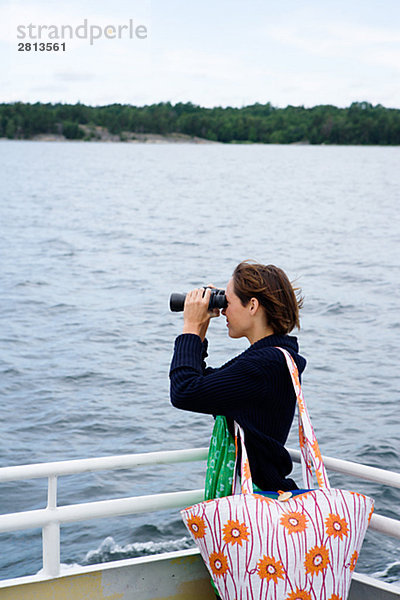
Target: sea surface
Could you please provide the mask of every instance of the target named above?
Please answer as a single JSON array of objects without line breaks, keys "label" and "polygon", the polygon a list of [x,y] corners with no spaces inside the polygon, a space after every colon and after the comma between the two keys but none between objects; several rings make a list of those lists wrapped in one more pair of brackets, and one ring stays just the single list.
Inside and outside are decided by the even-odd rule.
[{"label": "sea surface", "polygon": [[[399,397],[400,271],[399,259],[400,147],[363,147],[191,144],[147,144],[5,141],[0,141],[0,466],[207,446],[213,418],[177,410],[170,405],[168,372],[175,336],[181,332],[183,315],[169,312],[169,293],[209,283],[224,287],[237,263],[245,258],[278,265],[302,287],[305,298],[299,342],[308,363],[304,376],[304,392],[323,454],[397,471],[400,463]],[[176,510],[145,515],[92,521],[61,527],[61,558],[63,565],[84,564],[190,547],[191,542]],[[203,487],[205,463],[66,476],[59,480],[58,503],[64,504]],[[1,535],[0,578],[35,574],[41,567],[41,537],[38,529]],[[391,581],[400,580],[400,540],[368,532],[356,570]],[[0,513],[37,509],[46,506],[46,480],[34,480],[0,485]],[[373,495],[378,513],[399,519],[400,490],[332,474],[331,484]],[[246,340],[229,340],[224,317],[211,321],[209,365],[218,366],[247,347]],[[294,426],[287,446],[298,447]],[[294,476],[301,482],[298,465]]]}]

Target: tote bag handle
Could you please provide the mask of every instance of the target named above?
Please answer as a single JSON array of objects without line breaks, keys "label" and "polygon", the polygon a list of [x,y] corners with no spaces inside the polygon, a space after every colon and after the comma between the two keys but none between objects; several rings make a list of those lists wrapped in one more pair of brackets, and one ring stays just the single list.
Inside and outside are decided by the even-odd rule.
[{"label": "tote bag handle", "polygon": [[301,387],[298,370],[295,362],[290,353],[282,348],[276,347],[284,354],[291,377],[297,401],[298,409],[298,424],[299,440],[301,452],[301,462],[302,466],[303,482],[306,489],[311,489],[314,487],[313,480],[313,466],[315,471],[317,481],[319,489],[330,489],[329,481],[315,434],[312,425]]},{"label": "tote bag handle", "polygon": [[[301,452],[301,461],[304,489],[314,489],[313,474],[314,469],[319,489],[331,489],[323,460],[307,409],[303,393],[301,388],[297,366],[289,352],[280,347],[276,347],[284,354],[291,378],[296,396],[298,408],[298,426],[299,440]],[[247,453],[245,446],[245,441],[243,429],[235,422],[236,463],[234,471],[233,494],[244,493],[253,493],[253,486]],[[241,444],[241,477],[239,478],[239,471],[237,463],[238,459],[238,443],[239,439]]]},{"label": "tote bag handle", "polygon": [[[235,420],[234,422],[236,453],[233,481],[233,488],[232,492],[234,495],[241,493],[245,494],[248,493],[253,494],[253,486],[252,479],[245,443],[245,438],[243,430]],[[238,443],[240,439],[241,455],[240,453],[241,467],[240,472],[242,477],[239,477],[238,459],[239,455],[238,448]]]}]

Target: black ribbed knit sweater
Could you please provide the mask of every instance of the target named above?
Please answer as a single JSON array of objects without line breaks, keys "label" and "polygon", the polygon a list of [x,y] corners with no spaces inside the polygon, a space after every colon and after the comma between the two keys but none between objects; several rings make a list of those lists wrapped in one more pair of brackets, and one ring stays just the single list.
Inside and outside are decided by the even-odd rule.
[{"label": "black ribbed knit sweater", "polygon": [[292,471],[292,461],[284,446],[287,439],[294,415],[296,400],[288,368],[283,353],[275,347],[279,346],[289,351],[296,363],[301,374],[307,362],[298,353],[297,337],[285,335],[270,335],[256,342],[241,354],[219,368],[207,368],[204,361],[207,354],[207,339],[203,343],[198,335],[190,334],[183,334],[177,337],[170,372],[170,384],[171,401],[174,406],[180,409],[209,414],[226,416],[230,430],[235,419],[244,430],[246,447],[249,459],[253,480],[262,490],[270,491],[296,489],[296,484],[286,476]]}]

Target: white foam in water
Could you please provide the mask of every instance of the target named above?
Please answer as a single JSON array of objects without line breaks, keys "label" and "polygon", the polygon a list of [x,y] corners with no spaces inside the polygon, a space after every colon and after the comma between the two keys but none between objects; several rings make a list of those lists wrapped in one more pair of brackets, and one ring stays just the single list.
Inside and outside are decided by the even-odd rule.
[{"label": "white foam in water", "polygon": [[90,564],[134,557],[176,551],[188,548],[194,546],[190,538],[185,536],[175,540],[168,540],[157,542],[150,541],[144,542],[137,542],[121,546],[115,542],[114,538],[110,536],[104,540],[96,550],[89,551],[84,559],[83,564]]},{"label": "white foam in water", "polygon": [[396,561],[391,563],[387,566],[385,570],[374,573],[372,576],[376,578],[381,579],[389,583],[400,583],[400,561]]},{"label": "white foam in water", "polygon": [[[60,565],[60,574],[63,575],[68,575],[69,572],[73,569],[80,568],[78,567],[82,566],[77,563],[72,563],[68,564],[62,563]],[[40,576],[40,575],[44,574],[44,571],[45,570],[41,569],[35,574]]]}]

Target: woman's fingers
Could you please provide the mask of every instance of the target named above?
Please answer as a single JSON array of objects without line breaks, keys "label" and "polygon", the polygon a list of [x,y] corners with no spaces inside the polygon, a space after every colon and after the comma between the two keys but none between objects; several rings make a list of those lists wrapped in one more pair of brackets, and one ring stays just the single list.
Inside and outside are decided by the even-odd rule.
[{"label": "woman's fingers", "polygon": [[211,311],[208,310],[210,298],[212,292],[211,289],[197,288],[187,293],[184,306],[184,322],[183,333],[194,333],[200,336],[203,341],[211,318],[211,317],[220,315],[218,309]]},{"label": "woman's fingers", "polygon": [[220,314],[220,309],[215,308],[210,311],[208,309],[212,292],[212,290],[208,288],[197,288],[187,293],[184,306],[187,316],[190,310],[190,316],[198,319],[203,318],[207,318],[218,317]]},{"label": "woman's fingers", "polygon": [[187,293],[185,303],[197,303],[206,304],[207,298],[209,304],[209,299],[211,294],[211,290],[209,290],[202,288],[196,288]]},{"label": "woman's fingers", "polygon": [[204,290],[203,299],[204,297],[204,302],[207,303],[207,307],[208,307],[210,299],[211,293],[211,289],[207,288]]},{"label": "woman's fingers", "polygon": [[203,321],[204,319],[208,317],[208,308],[211,294],[211,290],[204,290],[204,288],[197,288],[188,292],[185,300],[184,311],[184,315],[189,316],[195,320]]},{"label": "woman's fingers", "polygon": [[187,296],[191,301],[195,301],[204,300],[204,304],[207,297],[209,300],[211,293],[211,289],[200,288],[196,288],[188,292]]}]

